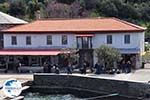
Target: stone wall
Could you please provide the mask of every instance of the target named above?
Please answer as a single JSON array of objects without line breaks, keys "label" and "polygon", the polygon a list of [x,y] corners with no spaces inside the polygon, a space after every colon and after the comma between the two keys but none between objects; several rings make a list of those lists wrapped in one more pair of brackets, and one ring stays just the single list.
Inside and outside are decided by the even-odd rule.
[{"label": "stone wall", "polygon": [[35,74],[34,77],[34,85],[32,86],[37,86],[59,87],[68,87],[77,88],[94,91],[105,93],[119,93],[119,95],[126,96],[136,97],[140,97],[149,96],[150,94],[150,85],[142,83],[133,82],[123,81],[115,80],[103,79],[90,77],[67,75],[63,75],[45,74]]}]

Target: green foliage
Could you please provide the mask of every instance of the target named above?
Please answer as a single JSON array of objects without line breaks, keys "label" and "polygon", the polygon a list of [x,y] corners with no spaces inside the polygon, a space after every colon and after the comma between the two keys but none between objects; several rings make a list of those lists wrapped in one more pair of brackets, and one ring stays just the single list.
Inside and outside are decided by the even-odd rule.
[{"label": "green foliage", "polygon": [[145,51],[149,51],[150,49],[150,44],[148,43],[146,44],[145,45]]},{"label": "green foliage", "polygon": [[145,33],[145,38],[146,42],[150,42],[150,23],[149,22],[147,23],[141,22],[141,25],[147,28],[146,32]]},{"label": "green foliage", "polygon": [[96,10],[94,13],[94,11],[90,13],[90,17],[99,17],[100,15]]},{"label": "green foliage", "polygon": [[0,0],[0,3],[2,3],[6,2],[6,0]]},{"label": "green foliage", "polygon": [[9,8],[8,13],[14,16],[24,16],[25,15],[26,5],[25,7],[25,2],[22,0],[11,0],[9,6]]},{"label": "green foliage", "polygon": [[62,3],[68,4],[72,4],[75,0],[57,0],[57,2]]},{"label": "green foliage", "polygon": [[98,62],[104,63],[102,64],[105,65],[106,69],[107,68],[113,67],[113,63],[119,61],[121,57],[121,56],[120,52],[116,49],[105,45],[103,45],[101,46],[95,50],[97,58],[98,58]]},{"label": "green foliage", "polygon": [[[97,17],[101,16],[116,17],[129,21],[139,24],[141,21],[145,23],[146,22],[147,24],[150,20],[150,1],[148,0],[0,0],[0,11],[6,12],[10,13],[10,14],[18,17],[25,18],[31,20],[35,19],[36,13],[37,11],[41,11],[41,13],[42,17],[46,18],[48,17],[52,18],[61,17],[66,18],[90,17]],[[148,32],[147,32],[148,34],[150,33]]]},{"label": "green foliage", "polygon": [[66,49],[61,49],[61,53],[63,57],[63,58],[67,58],[70,65],[71,64],[72,64],[79,59],[79,56],[76,54],[77,50],[76,49],[68,48],[64,48]]},{"label": "green foliage", "polygon": [[7,13],[7,12],[9,9],[9,4],[7,3],[2,3],[4,4],[0,4],[0,11]]},{"label": "green foliage", "polygon": [[30,0],[27,5],[28,5],[27,8],[27,12],[29,16],[30,19],[35,19],[36,15],[35,14],[39,9],[40,11],[40,2],[39,4],[38,0]]},{"label": "green foliage", "polygon": [[150,51],[147,51],[142,57],[143,62],[147,63],[148,62],[149,64],[150,60]]},{"label": "green foliage", "polygon": [[113,1],[104,1],[106,2],[102,2],[102,5],[104,6],[101,6],[100,11],[106,16],[108,16],[113,17],[118,15],[118,10],[114,3],[111,2]]}]

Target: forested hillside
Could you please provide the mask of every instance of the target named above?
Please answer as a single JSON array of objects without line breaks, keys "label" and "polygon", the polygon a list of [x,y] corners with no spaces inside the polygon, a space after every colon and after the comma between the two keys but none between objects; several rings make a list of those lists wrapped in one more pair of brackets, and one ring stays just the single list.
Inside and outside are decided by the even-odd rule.
[{"label": "forested hillside", "polygon": [[37,12],[39,12],[42,18],[74,18],[93,17],[116,17],[122,19],[138,24],[145,26],[148,28],[146,35],[148,38],[150,35],[150,0],[0,0],[0,11],[2,11],[10,14],[11,15],[24,19],[28,21],[31,21],[36,19]]}]

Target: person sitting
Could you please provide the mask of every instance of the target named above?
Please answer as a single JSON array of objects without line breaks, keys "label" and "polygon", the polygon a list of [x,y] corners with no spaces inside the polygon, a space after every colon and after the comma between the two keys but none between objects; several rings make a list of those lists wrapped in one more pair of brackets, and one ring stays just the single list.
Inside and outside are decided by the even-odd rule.
[{"label": "person sitting", "polygon": [[55,64],[54,64],[51,69],[51,73],[55,73],[56,72],[56,68]]},{"label": "person sitting", "polygon": [[56,66],[55,69],[55,73],[58,74],[60,73],[60,70],[58,66]]}]

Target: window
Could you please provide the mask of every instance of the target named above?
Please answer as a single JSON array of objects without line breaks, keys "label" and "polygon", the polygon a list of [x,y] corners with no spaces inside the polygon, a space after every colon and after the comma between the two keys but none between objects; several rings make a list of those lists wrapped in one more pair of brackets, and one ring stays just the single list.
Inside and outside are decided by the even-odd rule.
[{"label": "window", "polygon": [[112,44],[112,35],[107,35],[107,44]]},{"label": "window", "polygon": [[68,41],[67,40],[67,35],[63,35],[62,38],[62,44],[65,45],[66,45]]},{"label": "window", "polygon": [[49,35],[47,37],[47,45],[52,45],[52,37],[53,36]]},{"label": "window", "polygon": [[13,45],[17,45],[17,37],[16,36],[12,36],[11,39],[11,44]]},{"label": "window", "polygon": [[124,43],[126,44],[130,44],[130,35],[125,35],[124,38]]},{"label": "window", "polygon": [[26,45],[31,45],[31,36],[27,36],[26,39]]}]

